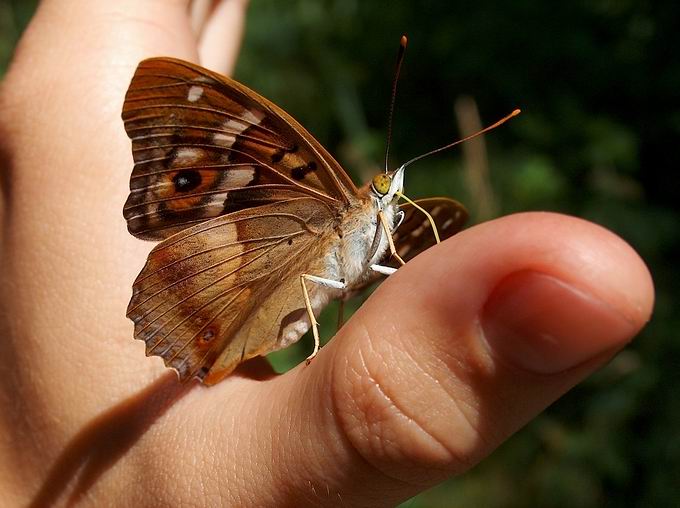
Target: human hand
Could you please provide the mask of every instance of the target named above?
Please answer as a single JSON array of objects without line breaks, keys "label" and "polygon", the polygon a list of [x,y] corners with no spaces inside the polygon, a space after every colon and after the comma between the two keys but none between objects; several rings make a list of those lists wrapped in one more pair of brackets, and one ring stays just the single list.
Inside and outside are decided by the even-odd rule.
[{"label": "human hand", "polygon": [[390,506],[474,465],[550,403],[606,361],[636,333],[650,316],[654,288],[644,265],[631,248],[609,232],[580,220],[552,214],[521,214],[475,226],[414,259],[385,282],[308,367],[301,365],[282,376],[273,376],[263,361],[252,361],[217,386],[179,385],[158,359],[144,358],[142,342],[132,340],[132,324],[124,317],[132,283],[152,245],[130,237],[121,214],[133,160],[120,117],[124,94],[138,61],[150,56],[172,56],[194,61],[221,73],[230,72],[237,52],[245,0],[225,0],[206,18],[200,2],[184,0],[45,0],[20,44],[0,96],[3,133],[3,261],[0,369],[0,488],[8,505],[42,505],[70,500],[98,506],[195,505],[267,506],[308,505]]}]

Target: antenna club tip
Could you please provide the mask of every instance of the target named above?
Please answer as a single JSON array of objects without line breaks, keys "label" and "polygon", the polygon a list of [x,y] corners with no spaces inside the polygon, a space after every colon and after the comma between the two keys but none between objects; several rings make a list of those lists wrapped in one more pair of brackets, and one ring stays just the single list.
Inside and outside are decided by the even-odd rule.
[{"label": "antenna club tip", "polygon": [[400,45],[404,48],[406,47],[408,43],[408,39],[405,33],[403,36],[402,34],[400,41]]},{"label": "antenna club tip", "polygon": [[513,117],[519,115],[521,113],[521,109],[517,108],[512,112],[510,116]]}]

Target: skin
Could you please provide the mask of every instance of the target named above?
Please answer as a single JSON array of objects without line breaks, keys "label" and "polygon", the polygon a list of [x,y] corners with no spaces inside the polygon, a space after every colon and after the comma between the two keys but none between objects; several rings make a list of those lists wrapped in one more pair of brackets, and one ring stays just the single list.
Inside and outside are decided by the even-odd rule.
[{"label": "skin", "polygon": [[157,358],[144,358],[142,342],[132,340],[132,323],[124,317],[131,285],[151,246],[128,235],[121,213],[133,160],[120,118],[123,96],[137,62],[146,57],[164,55],[192,60],[220,72],[230,72],[237,53],[245,3],[237,0],[221,2],[213,12],[179,0],[45,0],[22,40],[0,94],[2,169],[2,243],[0,374],[0,491],[7,506],[80,503],[84,506],[303,506],[307,505],[390,506],[476,464],[554,400],[606,362],[634,336],[651,316],[653,285],[644,263],[623,240],[593,224],[565,216],[537,213],[515,215],[475,226],[423,254],[392,275],[309,366],[301,365],[284,375],[273,376],[264,361],[251,362],[216,387],[180,386]]}]

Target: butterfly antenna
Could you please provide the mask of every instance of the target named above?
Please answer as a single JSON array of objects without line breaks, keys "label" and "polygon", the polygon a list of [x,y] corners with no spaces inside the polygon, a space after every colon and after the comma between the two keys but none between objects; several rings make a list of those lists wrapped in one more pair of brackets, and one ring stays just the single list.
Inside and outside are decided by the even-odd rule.
[{"label": "butterfly antenna", "polygon": [[475,133],[451,143],[416,157],[403,164],[403,169],[415,162],[424,158],[443,151],[474,138],[494,129],[514,117],[521,113],[521,109],[515,109],[513,112],[499,120],[493,124]]},{"label": "butterfly antenna", "polygon": [[401,69],[402,63],[404,59],[406,47],[408,42],[406,35],[402,35],[397,59],[396,69],[392,85],[391,99],[388,116],[388,129],[385,156],[385,163],[384,165],[386,174],[388,171],[388,160],[392,134],[392,128],[394,108],[396,99],[397,86]]}]

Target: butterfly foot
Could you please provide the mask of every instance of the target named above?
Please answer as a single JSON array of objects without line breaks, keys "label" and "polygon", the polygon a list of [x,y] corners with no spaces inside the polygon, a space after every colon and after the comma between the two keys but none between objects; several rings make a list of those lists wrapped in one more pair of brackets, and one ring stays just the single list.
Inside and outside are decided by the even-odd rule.
[{"label": "butterfly foot", "polygon": [[309,365],[316,356],[318,352],[318,348],[315,347],[314,351],[305,359],[305,364],[308,365]]}]

